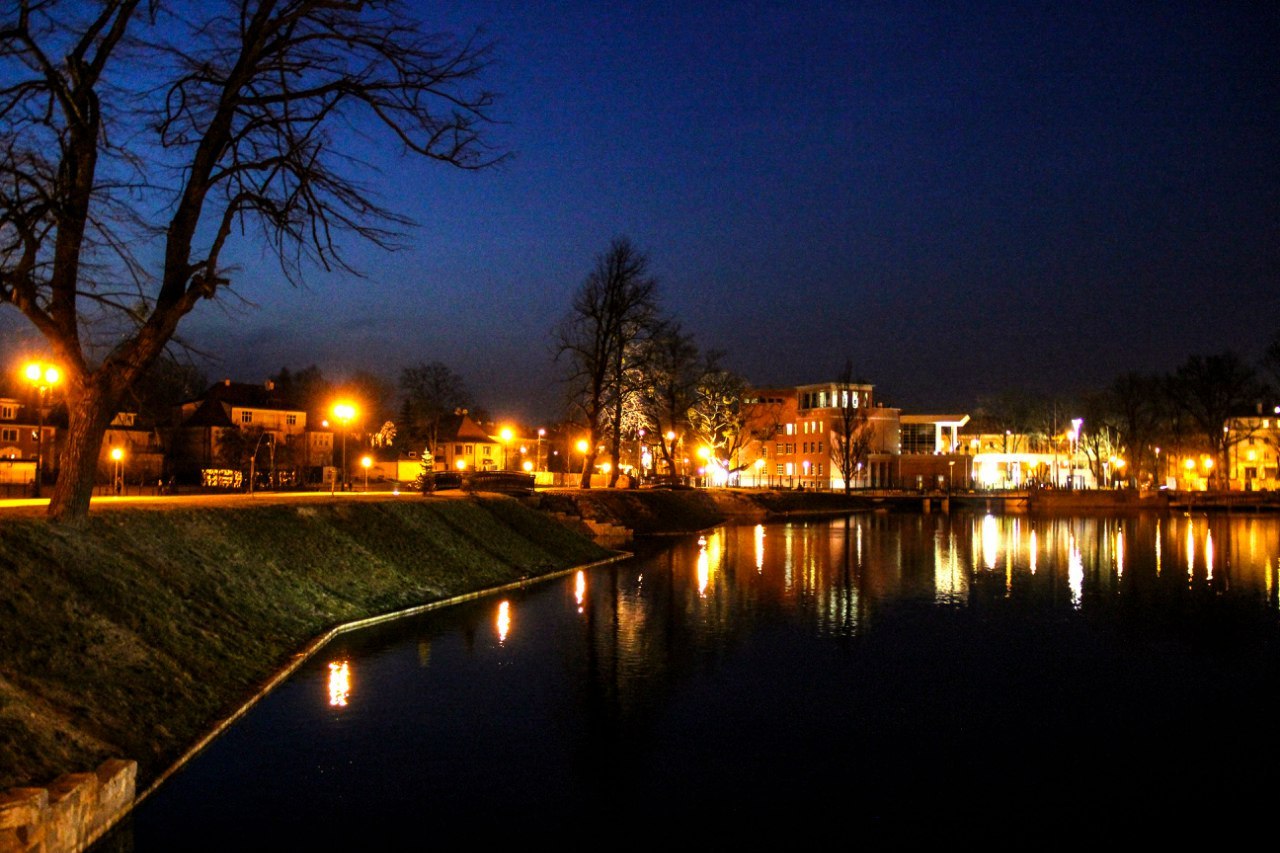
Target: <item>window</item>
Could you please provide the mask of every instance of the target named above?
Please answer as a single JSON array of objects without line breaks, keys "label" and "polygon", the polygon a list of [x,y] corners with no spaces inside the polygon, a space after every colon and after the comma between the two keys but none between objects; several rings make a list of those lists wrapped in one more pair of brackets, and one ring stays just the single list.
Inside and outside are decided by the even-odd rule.
[{"label": "window", "polygon": [[253,423],[253,412],[248,410],[241,411],[241,423],[248,424]]},{"label": "window", "polygon": [[286,415],[286,424],[292,426],[297,424],[297,415],[292,413]]},{"label": "window", "polygon": [[485,445],[483,448],[483,456],[487,457],[491,456],[491,450],[492,450],[491,446]]},{"label": "window", "polygon": [[823,442],[819,441],[817,444],[817,452],[822,454],[823,450]]},{"label": "window", "polygon": [[784,445],[781,443],[776,443],[775,452],[775,456],[784,454]]},{"label": "window", "polygon": [[793,435],[795,432],[795,427],[794,423],[787,423],[785,426],[785,433],[788,435]]},{"label": "window", "polygon": [[16,407],[11,405],[0,406],[0,419],[8,420],[12,420],[16,419]]},{"label": "window", "polygon": [[471,455],[475,452],[472,445],[466,445],[464,451],[466,455]]},{"label": "window", "polygon": [[14,442],[18,441],[19,434],[19,430],[12,428],[5,428],[0,431],[0,440],[8,442]]},{"label": "window", "polygon": [[463,446],[459,444],[454,444],[454,452],[455,456],[463,454]]},{"label": "window", "polygon": [[779,477],[784,475],[784,466],[781,462],[776,465],[776,473]]}]

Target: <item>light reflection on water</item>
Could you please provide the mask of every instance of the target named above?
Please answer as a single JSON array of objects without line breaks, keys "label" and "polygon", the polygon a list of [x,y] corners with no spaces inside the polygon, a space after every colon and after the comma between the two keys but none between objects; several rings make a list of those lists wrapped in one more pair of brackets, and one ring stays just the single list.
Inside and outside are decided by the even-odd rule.
[{"label": "light reflection on water", "polygon": [[[138,850],[180,849],[195,826],[208,837],[278,826],[283,808],[292,826],[313,825],[323,850],[340,834],[337,814],[383,830],[500,814],[524,828],[568,826],[581,811],[613,820],[621,813],[643,815],[642,827],[670,830],[677,815],[726,833],[728,815],[769,822],[824,803],[874,821],[929,792],[972,790],[1033,812],[1118,774],[1128,780],[1127,800],[1199,788],[1186,775],[1198,760],[1270,767],[1280,751],[1255,733],[1270,727],[1280,651],[1276,636],[1280,519],[1244,516],[1036,517],[956,514],[948,515],[867,514],[843,519],[718,528],[634,560],[341,637],[144,804],[127,834]],[[360,673],[358,701],[350,701],[353,672]]]}]

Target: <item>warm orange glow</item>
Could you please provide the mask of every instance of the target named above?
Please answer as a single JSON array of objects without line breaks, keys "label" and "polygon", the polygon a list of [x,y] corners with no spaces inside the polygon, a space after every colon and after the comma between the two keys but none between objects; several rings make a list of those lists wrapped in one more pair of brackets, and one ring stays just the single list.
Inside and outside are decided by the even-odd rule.
[{"label": "warm orange glow", "polygon": [[121,447],[116,447],[111,450],[110,455],[113,460],[119,462],[123,457],[123,451]]},{"label": "warm orange glow", "polygon": [[1201,461],[1206,471],[1213,468],[1214,462],[1212,458],[1206,457]]},{"label": "warm orange glow", "polygon": [[701,458],[705,460],[711,458],[711,448],[704,446],[700,446],[697,451],[697,455]]},{"label": "warm orange glow", "polygon": [[576,447],[579,452],[585,455],[589,447],[589,443],[584,439],[578,441]]},{"label": "warm orange glow", "polygon": [[509,601],[503,600],[499,605],[496,621],[496,627],[498,632],[500,644],[504,642],[510,632],[511,622]]},{"label": "warm orange glow", "polygon": [[354,419],[356,414],[356,410],[355,405],[349,402],[343,401],[334,405],[332,410],[335,418],[342,422],[344,425]]},{"label": "warm orange glow", "polygon": [[370,456],[366,455],[361,458],[360,463],[362,467],[366,469],[370,468],[372,464],[372,460]]},{"label": "warm orange glow", "polygon": [[522,463],[523,470],[527,473],[532,472],[534,467],[532,461],[527,460]]},{"label": "warm orange glow", "polygon": [[455,464],[458,470],[461,471],[465,470],[467,466],[466,460],[462,459],[457,459]]},{"label": "warm orange glow", "polygon": [[1195,461],[1188,457],[1185,461],[1185,466],[1187,469],[1189,471],[1195,468]]},{"label": "warm orange glow", "polygon": [[672,431],[668,431],[665,435],[666,440],[670,442],[675,439],[675,433]]},{"label": "warm orange glow", "polygon": [[575,582],[575,597],[579,613],[583,612],[583,605],[585,597],[586,587],[586,579],[584,570],[580,570],[576,573]]},{"label": "warm orange glow", "polygon": [[330,707],[347,707],[350,691],[350,676],[349,665],[347,661],[329,662],[329,676],[328,683],[329,703]]},{"label": "warm orange glow", "polygon": [[46,386],[54,386],[62,379],[60,371],[56,366],[35,362],[30,362],[23,367],[23,374],[28,381]]},{"label": "warm orange glow", "polygon": [[503,427],[499,433],[501,440],[505,443],[509,443],[513,437],[513,433],[510,427]]}]

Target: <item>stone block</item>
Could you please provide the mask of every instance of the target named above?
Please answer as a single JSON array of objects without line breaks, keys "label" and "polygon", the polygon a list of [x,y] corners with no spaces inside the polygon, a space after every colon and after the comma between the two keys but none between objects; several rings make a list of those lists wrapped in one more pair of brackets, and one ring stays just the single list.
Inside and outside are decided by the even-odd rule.
[{"label": "stone block", "polygon": [[14,788],[0,794],[0,829],[15,829],[37,823],[49,805],[48,791],[43,788]]}]

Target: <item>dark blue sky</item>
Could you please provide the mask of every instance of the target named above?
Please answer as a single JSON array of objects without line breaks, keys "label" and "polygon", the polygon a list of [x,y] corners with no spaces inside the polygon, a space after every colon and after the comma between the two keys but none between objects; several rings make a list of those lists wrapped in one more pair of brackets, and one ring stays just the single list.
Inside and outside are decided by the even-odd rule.
[{"label": "dark blue sky", "polygon": [[479,24],[497,43],[487,85],[501,93],[491,140],[514,156],[500,168],[470,174],[368,152],[384,170],[367,178],[385,200],[420,222],[402,253],[355,255],[368,278],[315,274],[305,292],[282,287],[273,266],[244,250],[240,292],[259,307],[226,311],[206,302],[181,332],[222,359],[208,373],[253,381],[279,369],[316,363],[332,376],[359,367],[395,377],[402,366],[439,358],[462,374],[494,414],[549,418],[560,412],[549,335],[597,255],[619,234],[648,252],[668,310],[756,383],[811,382],[833,377],[848,356],[887,401],[916,411],[971,410],[980,395],[1011,387],[1068,390],[1103,385],[1123,370],[1166,371],[1193,354],[1232,349],[1253,360],[1280,326],[1280,3],[1199,3],[512,3],[493,2],[418,3],[428,28],[465,32]]}]

